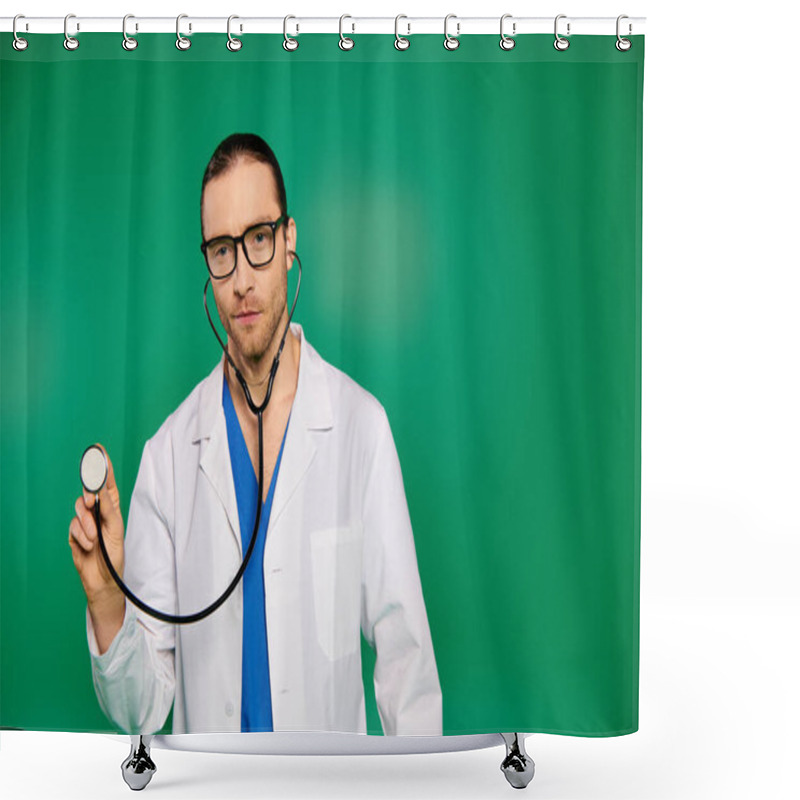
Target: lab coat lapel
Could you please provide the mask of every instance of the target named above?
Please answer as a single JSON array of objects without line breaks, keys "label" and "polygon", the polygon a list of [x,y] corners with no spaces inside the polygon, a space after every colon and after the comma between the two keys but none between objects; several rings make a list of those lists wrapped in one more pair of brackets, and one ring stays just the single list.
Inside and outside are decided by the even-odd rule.
[{"label": "lab coat lapel", "polygon": [[[290,327],[302,342],[297,386],[270,514],[269,529],[277,524],[289,501],[301,485],[310,467],[317,449],[316,436],[333,428],[333,421],[329,389],[321,357],[307,341],[301,325],[293,322]],[[200,466],[217,494],[228,518],[230,532],[234,539],[241,558],[242,552],[234,485],[222,399],[223,363],[222,359],[201,388],[196,439],[203,449],[200,459]]]},{"label": "lab coat lapel", "polygon": [[314,458],[317,448],[316,436],[318,431],[329,430],[333,426],[329,392],[321,358],[307,341],[301,325],[292,322],[291,328],[301,341],[301,351],[297,386],[274,495],[270,518],[270,530],[278,522],[289,501],[301,485]]},{"label": "lab coat lapel", "polygon": [[235,492],[222,399],[223,362],[221,360],[201,389],[199,404],[197,438],[202,449],[200,460],[200,467],[215,491],[225,511],[228,520],[230,533],[241,557],[242,551]]}]

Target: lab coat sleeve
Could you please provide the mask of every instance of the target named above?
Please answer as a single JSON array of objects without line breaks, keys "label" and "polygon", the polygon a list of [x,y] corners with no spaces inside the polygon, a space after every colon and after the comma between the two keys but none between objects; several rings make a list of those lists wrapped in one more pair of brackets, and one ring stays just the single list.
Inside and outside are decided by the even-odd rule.
[{"label": "lab coat sleeve", "polygon": [[[101,708],[114,725],[128,734],[149,734],[159,732],[168,715],[175,695],[175,627],[159,621],[141,611],[126,598],[125,617],[121,628],[104,654],[100,654],[88,607],[86,611],[87,634],[95,691]],[[176,600],[173,540],[169,528],[169,503],[164,501],[170,494],[171,480],[165,484],[165,468],[169,468],[169,459],[158,458],[159,466],[158,475],[150,441],[145,446],[131,501],[125,537],[124,580],[135,595],[157,609],[175,613]],[[157,492],[160,482],[163,495]]]},{"label": "lab coat sleeve", "polygon": [[385,735],[442,735],[442,696],[419,574],[413,536],[398,456],[385,411],[381,408],[374,456],[365,485],[363,520],[364,532],[362,587],[362,632],[376,653],[374,680],[376,700]]}]

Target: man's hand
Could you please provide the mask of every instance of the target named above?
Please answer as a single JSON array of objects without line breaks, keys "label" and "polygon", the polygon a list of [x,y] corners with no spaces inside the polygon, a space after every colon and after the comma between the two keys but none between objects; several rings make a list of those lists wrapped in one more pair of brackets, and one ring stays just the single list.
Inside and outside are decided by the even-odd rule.
[{"label": "man's hand", "polygon": [[[79,574],[87,599],[100,652],[104,653],[121,627],[125,611],[125,597],[110,574],[102,554],[94,517],[95,495],[84,490],[83,494],[75,502],[75,514],[69,526],[69,541],[75,566]],[[107,552],[117,574],[122,578],[124,563],[124,524],[121,513],[118,490],[111,461],[103,447],[108,465],[108,474],[106,482],[100,492],[100,514],[103,537]]]}]

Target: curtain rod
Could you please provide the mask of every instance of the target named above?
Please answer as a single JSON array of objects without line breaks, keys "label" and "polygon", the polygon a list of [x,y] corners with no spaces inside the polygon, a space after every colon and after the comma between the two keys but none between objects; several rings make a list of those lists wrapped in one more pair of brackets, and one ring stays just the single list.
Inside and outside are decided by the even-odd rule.
[{"label": "curtain rod", "polygon": [[[285,17],[236,17],[230,21],[232,34],[284,34],[284,23],[290,36],[308,33],[340,33],[340,25],[344,34],[395,34],[396,23],[401,36],[420,34],[445,34],[445,21],[443,17],[402,17],[396,22],[395,17],[366,17],[346,15],[340,23],[340,17],[307,17],[289,15],[285,24]],[[576,35],[615,35],[617,31],[617,18],[559,16],[558,31],[561,36]],[[450,36],[500,33],[500,17],[460,17],[451,14],[446,25]],[[518,17],[504,15],[503,29],[506,36],[530,34],[554,33],[556,17]],[[70,15],[68,21],[69,36],[75,36],[83,33],[122,32],[122,17],[94,17]],[[129,14],[125,29],[128,37],[143,33],[176,33],[177,17],[138,17]],[[196,33],[228,33],[229,17],[205,17],[181,15],[180,26],[181,35],[186,36]],[[17,34],[40,33],[64,33],[65,17],[31,17],[19,15],[16,28]],[[646,17],[625,17],[620,20],[620,36],[643,34]],[[0,17],[0,31],[9,32],[13,30],[14,17]]]}]

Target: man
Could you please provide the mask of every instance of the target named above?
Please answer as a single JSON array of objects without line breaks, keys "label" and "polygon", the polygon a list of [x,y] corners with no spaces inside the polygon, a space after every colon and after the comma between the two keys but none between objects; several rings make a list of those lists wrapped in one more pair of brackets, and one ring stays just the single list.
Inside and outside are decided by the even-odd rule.
[{"label": "man", "polygon": [[[164,623],[136,608],[115,585],[102,558],[92,515],[93,496],[78,497],[68,539],[87,597],[87,632],[95,690],[104,713],[125,732],[148,734],[160,730],[173,704],[173,733],[254,730],[322,730],[366,733],[366,721],[360,650],[361,632],[376,652],[375,694],[385,734],[442,735],[441,695],[398,458],[385,411],[374,397],[320,357],[298,324],[291,323],[263,420],[264,491],[259,545],[234,593],[211,615],[187,626]],[[254,525],[258,442],[257,421],[225,356],[145,445],[124,533],[112,464],[100,498],[103,534],[112,562],[136,597],[169,614],[191,614],[206,607],[225,590],[241,563]],[[256,405],[265,398],[270,367],[287,324],[287,283],[297,244],[296,222],[288,215],[283,177],[271,148],[255,134],[234,134],[220,143],[207,167],[201,192],[201,226],[214,297],[232,360],[244,376]]]}]

